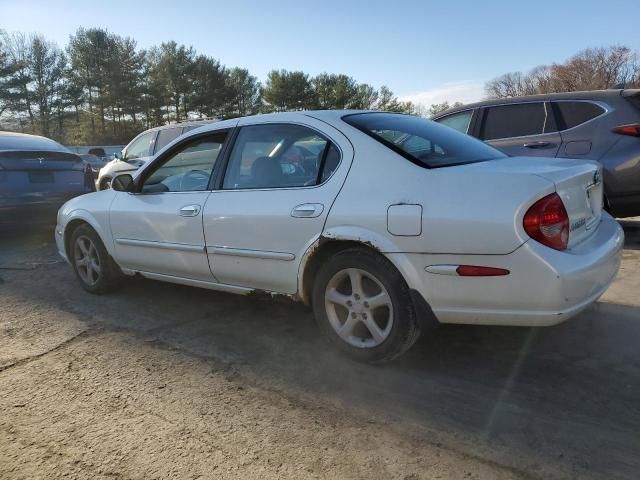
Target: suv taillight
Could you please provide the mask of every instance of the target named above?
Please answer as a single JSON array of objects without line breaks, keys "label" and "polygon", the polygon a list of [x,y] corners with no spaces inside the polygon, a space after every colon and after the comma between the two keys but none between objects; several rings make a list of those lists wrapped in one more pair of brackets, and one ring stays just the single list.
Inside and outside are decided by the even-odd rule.
[{"label": "suv taillight", "polygon": [[636,123],[637,124],[630,124],[618,126],[613,128],[613,132],[618,134],[630,136],[640,137],[640,124]]},{"label": "suv taillight", "polygon": [[558,250],[564,250],[568,247],[569,233],[569,218],[561,198],[555,192],[539,200],[529,208],[524,217],[523,223],[524,229],[530,237],[551,248]]}]

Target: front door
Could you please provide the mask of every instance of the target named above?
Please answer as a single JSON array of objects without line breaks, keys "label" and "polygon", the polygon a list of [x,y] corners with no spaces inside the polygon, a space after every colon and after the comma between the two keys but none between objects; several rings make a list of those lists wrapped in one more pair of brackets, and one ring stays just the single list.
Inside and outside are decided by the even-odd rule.
[{"label": "front door", "polygon": [[287,122],[287,116],[283,114],[280,122],[246,119],[240,122],[238,135],[231,152],[225,174],[217,190],[212,193],[204,208],[204,228],[210,264],[214,275],[220,283],[292,294],[297,292],[298,265],[305,251],[320,237],[329,210],[343,183],[353,156],[353,151],[347,139],[338,130],[310,117],[304,124]]},{"label": "front door", "polygon": [[142,172],[137,193],[118,192],[110,210],[110,221],[115,247],[116,260],[123,267],[137,271],[205,281],[214,281],[208,263],[205,248],[202,219],[203,209],[210,194],[209,183],[212,172],[227,137],[227,131],[207,134],[177,145]]}]

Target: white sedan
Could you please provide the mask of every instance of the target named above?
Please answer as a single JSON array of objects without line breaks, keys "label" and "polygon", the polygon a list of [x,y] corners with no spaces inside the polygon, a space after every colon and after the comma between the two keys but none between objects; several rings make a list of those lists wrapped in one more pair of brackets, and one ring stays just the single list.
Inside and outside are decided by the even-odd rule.
[{"label": "white sedan", "polygon": [[113,188],[69,200],[59,211],[56,239],[59,252],[72,266],[81,285],[91,293],[105,293],[118,286],[123,275],[140,274],[148,278],[241,294],[260,291],[291,296],[312,306],[321,330],[341,349],[357,360],[385,361],[404,353],[431,323],[540,326],[560,323],[596,301],[612,281],[619,267],[624,234],[616,220],[602,210],[602,174],[597,163],[569,159],[509,157],[479,141],[431,121],[400,114],[353,111],[321,111],[263,115],[219,122],[189,132],[168,145],[134,175],[124,174],[114,178]]}]

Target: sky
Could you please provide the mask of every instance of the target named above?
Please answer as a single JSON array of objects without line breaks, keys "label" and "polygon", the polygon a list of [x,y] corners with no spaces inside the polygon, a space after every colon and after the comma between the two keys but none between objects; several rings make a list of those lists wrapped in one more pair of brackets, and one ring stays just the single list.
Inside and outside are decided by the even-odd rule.
[{"label": "sky", "polygon": [[563,61],[583,48],[622,44],[640,51],[640,0],[512,1],[347,0],[262,0],[110,1],[0,0],[0,30],[40,33],[63,47],[78,27],[102,27],[120,35],[133,37],[141,48],[145,48],[170,40],[193,47],[199,52],[212,56],[228,67],[242,66],[263,81],[270,69],[302,70],[312,75],[324,72],[344,73],[378,88],[385,84],[403,100],[410,100],[426,106],[446,100],[468,102],[482,99],[484,82],[503,73],[529,70],[537,65]]}]

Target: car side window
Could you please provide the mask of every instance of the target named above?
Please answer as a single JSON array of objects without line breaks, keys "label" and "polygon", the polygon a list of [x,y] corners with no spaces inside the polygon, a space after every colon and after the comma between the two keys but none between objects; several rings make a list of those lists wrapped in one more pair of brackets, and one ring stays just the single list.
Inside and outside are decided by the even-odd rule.
[{"label": "car side window", "polygon": [[182,127],[178,127],[176,128],[169,128],[160,130],[156,139],[154,152],[156,153],[163,149],[167,145],[182,134]]},{"label": "car side window", "polygon": [[220,132],[191,141],[179,147],[177,151],[170,154],[159,166],[154,168],[152,172],[144,181],[141,191],[145,193],[202,191],[207,190],[212,172],[226,138],[227,132]]},{"label": "car side window", "polygon": [[559,114],[558,124],[561,130],[572,128],[588,121],[604,113],[606,109],[594,103],[582,101],[559,101],[553,103]]},{"label": "car side window", "polygon": [[468,133],[468,129],[472,118],[473,110],[467,110],[467,111],[456,113],[440,118],[436,120],[437,122],[447,126],[456,130],[462,133]]},{"label": "car side window", "polygon": [[492,107],[487,107],[485,110],[484,119],[480,134],[480,138],[484,140],[489,140],[534,135],[556,131],[554,120],[550,110],[544,102],[533,102],[531,103],[511,104]]},{"label": "car side window", "polygon": [[142,157],[146,157],[150,155],[150,145],[154,134],[155,136],[155,132],[148,132],[138,138],[128,146],[125,153],[124,160],[131,160],[136,159]]},{"label": "car side window", "polygon": [[330,142],[312,129],[303,126],[286,124],[264,124],[242,127],[239,133],[229,160],[223,184],[224,189],[280,188],[310,186],[320,183],[329,177],[340,161],[339,150]]}]

